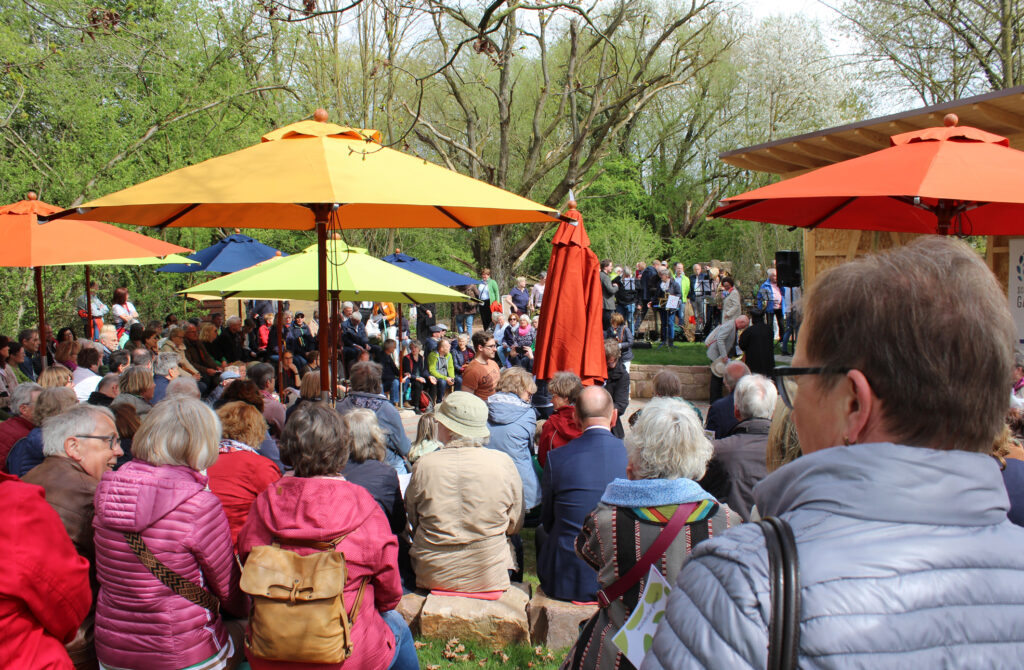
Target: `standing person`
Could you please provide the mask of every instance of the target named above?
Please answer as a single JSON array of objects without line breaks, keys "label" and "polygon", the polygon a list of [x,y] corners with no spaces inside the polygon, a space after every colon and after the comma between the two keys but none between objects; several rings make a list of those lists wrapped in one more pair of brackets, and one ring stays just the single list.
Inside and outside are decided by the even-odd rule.
[{"label": "standing person", "polygon": [[538,313],[541,311],[544,294],[547,271],[541,271],[538,280],[533,286],[530,293],[530,298],[529,307],[531,314]]},{"label": "standing person", "polygon": [[708,327],[706,303],[710,296],[710,284],[705,267],[700,263],[693,264],[693,274],[690,278],[694,310],[697,323],[697,330],[704,338],[712,329]]},{"label": "standing person", "polygon": [[633,334],[627,324],[627,320],[621,312],[617,312],[611,316],[611,326],[606,336],[615,340],[618,344],[622,363],[627,373],[629,372],[631,362],[634,356],[632,348],[634,340]]},{"label": "standing person", "polygon": [[783,320],[787,306],[781,288],[777,282],[777,272],[775,268],[770,268],[767,272],[767,277],[760,287],[757,296],[757,308],[767,314],[767,319],[769,326],[773,326],[773,332],[776,327],[779,338],[783,335],[785,326]]},{"label": "standing person", "polygon": [[489,268],[484,268],[481,272],[481,281],[477,286],[479,300],[481,301],[479,308],[482,326],[485,331],[491,329],[492,319],[495,304],[500,312],[501,298],[497,283],[491,277],[491,272]]},{"label": "standing person", "polygon": [[[660,264],[658,260],[653,260],[650,266],[641,261],[637,265],[638,273],[637,278],[640,297],[641,312],[638,320],[638,324],[633,329],[633,333],[638,333],[640,325],[646,318],[648,312],[651,308],[651,303],[656,301],[657,286],[660,280],[658,272]],[[655,323],[655,329],[657,329],[657,323]]]},{"label": "standing person", "polygon": [[[195,666],[205,668],[228,668],[242,658],[241,626],[227,625],[217,608],[210,609],[189,600],[170,587],[140,561],[139,554],[151,553],[157,562],[187,581],[199,585],[224,611],[244,617],[247,603],[238,588],[239,570],[235,560],[228,521],[217,497],[208,490],[208,477],[201,473],[217,460],[221,426],[214,412],[198,400],[175,396],[165,400],[146,417],[132,441],[133,460],[101,479],[95,498],[96,567],[101,589],[96,604],[96,651],[101,667],[170,670]],[[175,634],[153,635],[152,630],[173,630]]]},{"label": "standing person", "polygon": [[576,407],[577,421],[583,430],[583,435],[548,454],[542,480],[542,523],[547,535],[538,550],[537,571],[541,587],[548,597],[563,600],[589,602],[597,600],[598,583],[594,569],[577,556],[574,545],[588,514],[596,507],[609,483],[616,479],[626,478],[627,456],[623,442],[610,433],[618,416],[611,397],[604,388],[591,386],[580,392]]},{"label": "standing person", "polygon": [[[1024,594],[1011,576],[1024,571],[1024,533],[1007,519],[1009,500],[992,448],[1003,427],[1016,331],[1003,291],[978,254],[960,240],[927,235],[890,252],[857,258],[820,275],[805,300],[805,320],[791,368],[776,369],[777,385],[795,423],[803,456],[774,471],[753,489],[759,514],[781,518],[792,528],[799,562],[798,665],[849,668],[1015,667],[1024,650],[1019,633],[1024,614]],[[762,528],[745,523],[698,546],[678,577],[643,668],[765,667],[769,651],[770,573]],[[979,620],[973,614],[995,608],[1001,616]],[[879,300],[880,295],[899,295],[900,301]],[[948,624],[936,635],[936,618]],[[913,323],[908,321],[907,306],[913,305]]]},{"label": "standing person", "polygon": [[749,326],[750,320],[748,316],[742,315],[731,322],[726,322],[714,329],[707,337],[704,342],[707,349],[706,355],[711,362],[711,369],[709,393],[709,402],[713,403],[723,395],[723,383],[722,379],[725,372],[725,368],[736,349],[738,338],[738,333]]},{"label": "standing person", "polygon": [[471,336],[473,332],[474,317],[478,308],[479,291],[476,285],[471,284],[457,287],[457,290],[474,300],[467,302],[455,303],[453,310],[455,318],[455,326],[458,333]]},{"label": "standing person", "polygon": [[93,279],[89,284],[91,299],[84,293],[77,298],[76,303],[77,312],[83,324],[83,336],[96,341],[99,337],[100,331],[103,325],[103,317],[108,313],[109,309],[98,296],[99,284]]},{"label": "standing person", "polygon": [[[259,657],[252,648],[245,651],[253,670],[317,667],[323,670],[347,668],[391,668],[398,670],[418,668],[411,632],[395,609],[403,596],[398,567],[398,544],[385,515],[368,491],[341,476],[349,460],[351,440],[342,418],[327,405],[307,403],[294,413],[281,439],[282,454],[294,467],[294,476],[284,477],[257,497],[238,539],[239,558],[246,563],[255,560],[254,549],[275,544],[305,557],[320,551],[336,551],[344,555],[345,575],[342,597],[351,624],[351,655],[342,663],[325,663],[314,665],[284,659],[272,660]],[[250,638],[274,633],[259,626],[279,622],[250,618]],[[297,632],[293,648],[302,649],[304,628]],[[311,645],[326,641],[309,639]]]},{"label": "standing person", "polygon": [[688,331],[689,321],[687,312],[692,310],[689,297],[691,292],[690,281],[689,277],[685,274],[685,265],[681,262],[677,262],[674,267],[674,277],[680,288],[680,303],[673,318],[680,329],[687,333],[687,338],[691,343],[695,337]]},{"label": "standing person", "polygon": [[666,266],[659,271],[660,282],[658,286],[658,303],[657,310],[661,318],[661,340],[658,347],[674,347],[674,316],[677,308],[671,305],[673,297],[675,301],[681,301],[682,297],[679,285],[672,277]]},{"label": "standing person", "polygon": [[510,290],[510,297],[513,307],[512,313],[518,315],[529,314],[530,291],[527,288],[527,280],[525,276],[519,276],[516,280],[516,285]]},{"label": "standing person", "polygon": [[744,360],[753,373],[770,377],[775,368],[772,326],[765,322],[765,315],[752,309],[749,327],[744,330],[738,339],[738,346],[744,353]]},{"label": "standing person", "polygon": [[636,290],[636,279],[626,266],[625,271],[613,279],[612,283],[616,286],[617,290],[615,294],[615,311],[622,315],[628,325],[630,332],[632,333],[636,305],[638,294]]},{"label": "standing person", "polygon": [[113,292],[111,311],[113,322],[118,331],[126,330],[133,324],[139,322],[139,315],[134,306],[129,300],[128,290],[123,287],[119,287]]},{"label": "standing person", "polygon": [[600,266],[600,281],[602,289],[602,331],[607,331],[610,326],[610,316],[615,307],[615,296],[618,290],[617,286],[613,285],[609,274],[612,268],[612,261],[606,259],[601,261]]},{"label": "standing person", "polygon": [[433,326],[436,324],[436,305],[433,303],[422,303],[417,306],[416,327],[416,336],[418,340],[425,343],[427,339],[431,336]]},{"label": "standing person", "polygon": [[496,339],[485,331],[474,333],[472,340],[475,351],[474,357],[465,367],[462,378],[462,390],[473,394],[485,401],[496,391],[500,375],[500,371],[495,360],[497,353]]},{"label": "standing person", "polygon": [[630,380],[629,375],[621,359],[622,354],[618,342],[614,339],[605,339],[605,349],[607,369],[607,376],[604,387],[612,397],[614,407],[617,413],[616,420],[612,426],[612,434],[619,439],[624,438],[624,428],[622,424],[622,418],[628,408]]},{"label": "standing person", "polygon": [[783,303],[785,307],[785,329],[782,336],[781,345],[781,355],[792,355],[795,350],[795,344],[800,325],[800,309],[802,301],[802,289],[798,287],[785,287],[782,289],[783,295]]},{"label": "standing person", "polygon": [[742,305],[739,291],[735,287],[734,280],[730,277],[726,276],[721,281],[723,297],[722,318],[723,322],[731,321],[741,315],[742,311]]}]

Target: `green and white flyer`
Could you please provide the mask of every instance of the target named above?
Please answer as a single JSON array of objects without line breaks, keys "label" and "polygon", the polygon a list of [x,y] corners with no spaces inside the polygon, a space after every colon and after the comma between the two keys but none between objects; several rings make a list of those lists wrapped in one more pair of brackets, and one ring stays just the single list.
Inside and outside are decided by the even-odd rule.
[{"label": "green and white flyer", "polygon": [[647,576],[646,584],[636,607],[621,629],[613,636],[613,642],[636,668],[640,667],[645,656],[651,648],[656,628],[663,617],[668,595],[671,587],[656,567],[652,565]]}]

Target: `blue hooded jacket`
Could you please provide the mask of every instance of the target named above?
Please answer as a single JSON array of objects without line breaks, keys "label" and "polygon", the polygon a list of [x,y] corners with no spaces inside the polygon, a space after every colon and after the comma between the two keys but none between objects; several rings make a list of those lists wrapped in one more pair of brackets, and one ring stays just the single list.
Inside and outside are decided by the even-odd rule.
[{"label": "blue hooded jacket", "polygon": [[533,442],[536,426],[536,415],[532,406],[511,393],[499,392],[491,396],[487,401],[489,410],[488,425],[490,432],[489,448],[504,452],[511,457],[523,482],[523,509],[530,509],[539,505],[541,500],[540,485],[533,463]]}]

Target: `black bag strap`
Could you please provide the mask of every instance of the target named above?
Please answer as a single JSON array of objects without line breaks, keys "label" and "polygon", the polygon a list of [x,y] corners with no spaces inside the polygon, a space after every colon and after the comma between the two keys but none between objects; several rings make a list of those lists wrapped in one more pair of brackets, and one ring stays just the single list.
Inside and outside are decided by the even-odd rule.
[{"label": "black bag strap", "polygon": [[793,670],[797,668],[800,628],[800,585],[797,547],[792,529],[787,522],[777,517],[768,517],[758,523],[764,535],[768,554],[771,607],[771,619],[769,623],[768,670]]},{"label": "black bag strap", "polygon": [[220,604],[219,599],[207,590],[173,571],[159,560],[146,545],[141,535],[137,532],[125,532],[124,535],[129,546],[145,567],[161,582],[169,588],[176,594],[187,600],[208,610],[214,614],[219,613]]}]

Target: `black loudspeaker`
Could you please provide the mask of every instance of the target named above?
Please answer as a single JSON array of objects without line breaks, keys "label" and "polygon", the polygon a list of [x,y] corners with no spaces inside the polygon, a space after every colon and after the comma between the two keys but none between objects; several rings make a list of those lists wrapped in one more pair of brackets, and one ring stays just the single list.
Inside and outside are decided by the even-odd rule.
[{"label": "black loudspeaker", "polygon": [[800,255],[798,251],[786,250],[788,251],[776,251],[775,257],[778,285],[782,287],[800,287],[801,283],[800,259]]}]

